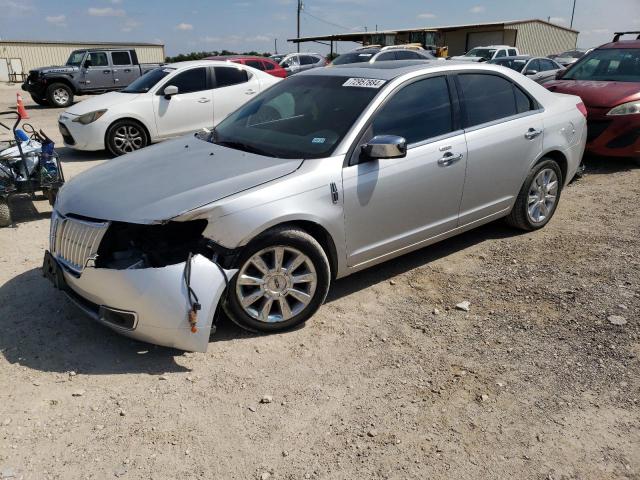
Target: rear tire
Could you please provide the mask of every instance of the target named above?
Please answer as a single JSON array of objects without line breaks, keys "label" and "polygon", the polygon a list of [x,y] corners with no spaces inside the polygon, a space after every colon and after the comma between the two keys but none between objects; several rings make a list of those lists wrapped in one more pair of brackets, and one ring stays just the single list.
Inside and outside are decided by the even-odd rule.
[{"label": "rear tire", "polygon": [[637,157],[633,159],[635,163],[639,168],[640,166],[640,157]]},{"label": "rear tire", "polygon": [[70,106],[73,102],[74,95],[72,89],[67,85],[63,83],[54,83],[47,88],[47,100],[50,105],[58,108],[62,108]]},{"label": "rear tire", "polygon": [[12,225],[12,221],[10,209],[6,199],[0,199],[0,228],[5,227]]},{"label": "rear tire", "polygon": [[544,227],[553,216],[559,202],[563,185],[562,172],[557,162],[550,158],[545,157],[533,167],[522,186],[512,210],[506,218],[507,223],[516,228],[526,231],[533,231]]},{"label": "rear tire", "polygon": [[241,327],[250,331],[277,332],[293,328],[305,322],[320,308],[328,293],[331,277],[328,258],[320,244],[310,235],[302,230],[284,227],[274,229],[257,238],[244,249],[237,263],[239,272],[229,284],[225,309],[230,318]]},{"label": "rear tire", "polygon": [[149,143],[149,138],[145,128],[137,121],[129,119],[125,119],[114,122],[109,128],[105,136],[105,145],[110,154],[114,156],[120,156],[140,149],[146,147]]},{"label": "rear tire", "polygon": [[40,98],[36,96],[33,94],[31,94],[31,97],[33,101],[37,104],[41,106],[49,106],[49,103],[47,99]]}]

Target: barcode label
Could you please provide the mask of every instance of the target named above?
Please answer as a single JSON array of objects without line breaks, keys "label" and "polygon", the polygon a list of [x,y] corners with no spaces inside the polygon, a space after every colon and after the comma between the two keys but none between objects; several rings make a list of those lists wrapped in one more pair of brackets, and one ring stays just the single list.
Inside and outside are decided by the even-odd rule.
[{"label": "barcode label", "polygon": [[358,78],[350,78],[342,85],[345,87],[350,87],[371,88],[378,89],[382,87],[386,82],[385,80],[376,79]]}]

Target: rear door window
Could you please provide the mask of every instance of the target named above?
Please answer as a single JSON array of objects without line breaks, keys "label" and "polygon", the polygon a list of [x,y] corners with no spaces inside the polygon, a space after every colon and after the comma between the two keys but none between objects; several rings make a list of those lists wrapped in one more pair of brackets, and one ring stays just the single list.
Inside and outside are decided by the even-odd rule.
[{"label": "rear door window", "polygon": [[500,76],[488,74],[477,74],[459,74],[458,78],[464,100],[465,120],[465,127],[469,128],[515,115],[533,109],[533,103],[528,95],[510,81]]},{"label": "rear door window", "polygon": [[266,61],[263,62],[266,71],[271,71],[275,69],[275,65],[273,63]]},{"label": "rear door window", "polygon": [[555,70],[559,68],[552,60],[544,59],[539,59],[539,60],[541,67],[541,71],[544,71]]},{"label": "rear door window", "polygon": [[498,58],[505,57],[507,56],[506,51],[507,50],[498,50],[494,58]]},{"label": "rear door window", "polygon": [[509,56],[517,56],[517,50],[515,49],[509,49],[508,52]]},{"label": "rear door window", "polygon": [[245,64],[249,66],[260,70],[264,70],[264,66],[261,60],[247,60],[246,59]]},{"label": "rear door window", "polygon": [[538,60],[536,59],[534,59],[530,61],[526,67],[527,70],[534,70],[538,72],[541,71],[541,66]]},{"label": "rear door window", "polygon": [[372,125],[372,135],[397,135],[406,139],[408,144],[413,144],[448,133],[452,132],[452,110],[447,82],[445,76],[439,76],[416,81],[404,87],[392,96],[376,115]]},{"label": "rear door window", "polygon": [[406,51],[400,50],[395,52],[397,60],[416,60],[421,58],[419,54],[416,53],[411,51]]},{"label": "rear door window", "polygon": [[241,68],[227,67],[215,67],[215,76],[216,80],[215,84],[215,88],[221,88],[247,82],[249,78],[247,71]]},{"label": "rear door window", "polygon": [[130,55],[128,51],[115,51],[111,53],[113,65],[118,66],[131,65]]}]

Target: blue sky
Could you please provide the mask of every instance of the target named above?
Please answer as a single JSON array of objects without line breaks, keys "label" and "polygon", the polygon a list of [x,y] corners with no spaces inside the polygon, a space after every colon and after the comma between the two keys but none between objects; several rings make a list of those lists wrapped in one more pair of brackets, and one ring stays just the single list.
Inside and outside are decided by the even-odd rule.
[{"label": "blue sky", "polygon": [[[0,0],[0,39],[107,41],[144,41],[165,43],[169,55],[197,50],[274,51],[274,39],[278,40],[279,51],[293,51],[296,47],[285,40],[295,36],[296,0],[67,0]],[[395,0],[306,0],[301,29],[302,36],[368,29],[386,29],[434,26],[532,18],[550,19],[562,25],[569,25],[573,0]],[[640,0],[577,0],[574,28],[580,30],[579,46],[590,47],[609,41],[615,30],[640,30]],[[327,48],[310,43],[307,50],[324,52]],[[348,50],[351,45],[341,44],[340,51]]]}]

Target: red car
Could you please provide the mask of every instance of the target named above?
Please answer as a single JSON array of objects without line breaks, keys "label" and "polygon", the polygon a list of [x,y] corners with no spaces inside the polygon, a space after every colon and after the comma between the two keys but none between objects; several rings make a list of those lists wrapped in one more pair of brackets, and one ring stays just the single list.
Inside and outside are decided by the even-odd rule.
[{"label": "red car", "polygon": [[597,155],[616,157],[632,157],[640,164],[640,35],[634,40],[620,40],[620,36],[629,33],[640,34],[640,32],[623,32],[616,34],[613,42],[601,46],[583,57],[566,70],[558,74],[556,80],[543,84],[551,91],[576,95],[581,97],[587,109],[588,130],[587,151]]},{"label": "red car", "polygon": [[226,61],[243,64],[263,71],[279,78],[286,78],[287,74],[286,70],[277,63],[269,58],[256,56],[246,56],[241,55],[237,56],[211,56],[205,59],[211,60]]}]

